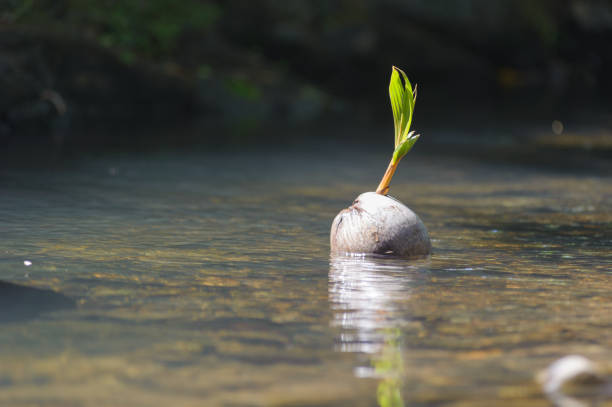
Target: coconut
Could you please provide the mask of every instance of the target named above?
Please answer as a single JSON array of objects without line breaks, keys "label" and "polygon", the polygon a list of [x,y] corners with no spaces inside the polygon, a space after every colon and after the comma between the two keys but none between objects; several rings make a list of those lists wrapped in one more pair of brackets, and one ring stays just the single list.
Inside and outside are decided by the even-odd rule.
[{"label": "coconut", "polygon": [[338,214],[332,224],[330,236],[331,251],[335,254],[368,254],[391,255],[406,257],[415,257],[427,255],[431,252],[431,245],[426,228],[417,215],[401,202],[387,195],[391,180],[401,159],[410,151],[420,136],[410,129],[416,98],[416,87],[414,91],[406,74],[399,68],[393,66],[389,90],[390,98],[394,121],[395,135],[395,149],[386,171],[375,192],[367,192],[359,195],[352,205]]},{"label": "coconut", "polygon": [[373,192],[367,192],[358,196],[351,206],[339,212],[332,223],[330,237],[331,253],[368,254],[391,255],[405,257],[418,257],[428,255],[431,251],[431,245],[427,230],[418,216],[410,209],[400,201],[392,197]]}]

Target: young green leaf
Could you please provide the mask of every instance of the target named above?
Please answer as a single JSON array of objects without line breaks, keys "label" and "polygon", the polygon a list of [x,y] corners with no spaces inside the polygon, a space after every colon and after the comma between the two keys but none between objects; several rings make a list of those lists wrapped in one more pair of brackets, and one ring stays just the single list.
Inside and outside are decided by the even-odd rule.
[{"label": "young green leaf", "polygon": [[395,150],[393,154],[392,163],[396,164],[409,152],[420,136],[419,134],[414,134],[414,131],[411,131]]},{"label": "young green leaf", "polygon": [[400,72],[403,78],[405,88],[403,106],[404,111],[403,114],[404,122],[402,127],[401,140],[404,140],[407,136],[411,125],[414,109],[415,100],[414,97],[410,81],[409,81],[407,76],[400,68],[395,68]]},{"label": "young green leaf", "polygon": [[396,148],[407,138],[412,120],[415,101],[415,96],[407,76],[401,69],[393,66],[389,89],[390,97],[394,119],[395,135],[395,146]]},{"label": "young green leaf", "polygon": [[397,70],[393,68],[389,88],[389,92],[394,120],[395,140],[395,148],[399,145],[402,130],[401,126],[404,97],[404,88]]}]

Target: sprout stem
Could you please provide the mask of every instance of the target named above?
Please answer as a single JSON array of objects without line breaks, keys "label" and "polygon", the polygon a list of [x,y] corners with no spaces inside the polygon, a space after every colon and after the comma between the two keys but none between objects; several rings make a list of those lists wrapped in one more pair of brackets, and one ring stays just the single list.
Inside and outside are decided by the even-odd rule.
[{"label": "sprout stem", "polygon": [[398,166],[399,160],[396,161],[392,158],[386,171],[378,187],[377,188],[376,193],[383,195],[385,195],[388,193],[390,186],[390,182]]},{"label": "sprout stem", "polygon": [[391,180],[397,168],[399,161],[409,152],[420,136],[413,131],[410,131],[416,97],[416,86],[414,92],[406,74],[400,69],[394,66],[392,70],[391,78],[389,86],[389,93],[394,120],[395,140],[395,147],[392,158],[386,171],[376,191],[377,194],[385,195],[388,193]]}]

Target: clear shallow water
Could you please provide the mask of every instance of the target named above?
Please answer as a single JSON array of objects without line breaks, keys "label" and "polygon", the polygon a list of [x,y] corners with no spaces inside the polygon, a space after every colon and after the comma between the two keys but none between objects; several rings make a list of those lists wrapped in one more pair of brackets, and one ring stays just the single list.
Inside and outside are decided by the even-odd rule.
[{"label": "clear shallow water", "polygon": [[612,184],[609,176],[556,172],[413,153],[401,166],[390,191],[420,215],[433,238],[434,255],[421,260],[329,258],[328,232],[332,218],[360,193],[374,188],[387,165],[388,155],[305,153],[255,155],[155,154],[84,158],[47,171],[2,170],[0,174],[0,279],[55,290],[74,298],[78,306],[0,325],[0,405],[23,406],[394,406],[401,401],[407,406],[550,406],[533,380],[535,373],[560,356],[576,352],[605,363],[612,361]]}]

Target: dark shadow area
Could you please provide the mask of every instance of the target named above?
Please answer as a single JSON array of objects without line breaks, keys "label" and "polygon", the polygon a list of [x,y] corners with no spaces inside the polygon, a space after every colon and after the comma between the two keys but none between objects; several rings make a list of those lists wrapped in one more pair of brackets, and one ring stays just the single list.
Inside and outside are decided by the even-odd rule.
[{"label": "dark shadow area", "polygon": [[0,323],[17,322],[34,318],[46,312],[50,312],[65,309],[71,309],[77,307],[74,300],[62,294],[49,290],[31,287],[0,281]]},{"label": "dark shadow area", "polygon": [[[401,66],[419,89],[414,127],[436,146],[467,144],[472,145],[507,143],[610,153],[612,142],[610,105],[612,60],[612,3],[594,0],[496,1],[477,0],[444,2],[405,1],[276,1],[154,0],[142,2],[44,0],[38,1],[7,0],[0,11],[0,148],[37,148],[55,155],[68,150],[202,148],[252,148],[257,146],[334,139],[378,143],[373,133],[392,132],[387,90],[391,65]],[[367,126],[377,132],[354,131]]]}]

